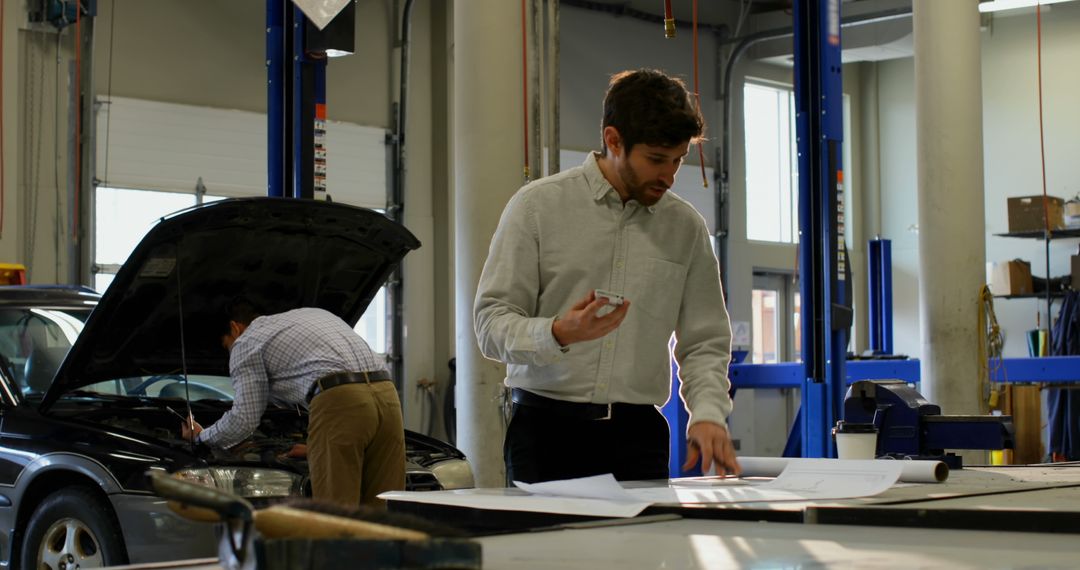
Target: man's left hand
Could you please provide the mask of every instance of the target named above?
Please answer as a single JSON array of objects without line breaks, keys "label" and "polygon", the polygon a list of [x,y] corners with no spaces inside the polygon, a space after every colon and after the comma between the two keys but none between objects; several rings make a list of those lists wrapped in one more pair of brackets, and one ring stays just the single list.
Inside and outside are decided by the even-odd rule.
[{"label": "man's left hand", "polygon": [[702,473],[707,473],[715,463],[717,475],[723,475],[728,474],[737,475],[741,473],[741,468],[737,461],[735,451],[727,429],[723,426],[714,422],[703,421],[695,423],[689,427],[687,438],[688,450],[686,463],[682,467],[683,471],[691,468],[701,460],[702,466]]}]

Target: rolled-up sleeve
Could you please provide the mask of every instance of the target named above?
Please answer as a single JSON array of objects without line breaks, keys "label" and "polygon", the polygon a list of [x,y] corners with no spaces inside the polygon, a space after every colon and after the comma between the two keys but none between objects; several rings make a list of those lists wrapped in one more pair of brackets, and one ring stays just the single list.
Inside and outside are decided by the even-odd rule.
[{"label": "rolled-up sleeve", "polygon": [[688,426],[701,421],[708,421],[723,424],[732,410],[728,372],[730,359],[731,328],[723,296],[716,257],[713,255],[707,230],[703,227],[694,245],[676,330],[676,344],[674,354],[679,366],[679,374],[682,381],[680,392],[690,414]]},{"label": "rolled-up sleeve", "polygon": [[474,304],[474,320],[475,332],[480,350],[485,357],[509,364],[547,365],[560,360],[563,354],[551,331],[554,316],[536,316],[540,290],[539,243],[535,220],[529,205],[529,192],[525,190],[517,193],[506,206],[494,235],[478,286]]}]

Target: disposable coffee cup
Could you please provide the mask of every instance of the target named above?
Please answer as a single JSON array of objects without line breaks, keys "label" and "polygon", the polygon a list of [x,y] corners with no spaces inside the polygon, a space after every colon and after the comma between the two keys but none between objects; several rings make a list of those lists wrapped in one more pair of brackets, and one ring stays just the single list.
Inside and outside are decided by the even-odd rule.
[{"label": "disposable coffee cup", "polygon": [[833,430],[838,455],[839,459],[872,459],[876,458],[877,439],[878,431],[874,424],[852,423],[840,420]]}]

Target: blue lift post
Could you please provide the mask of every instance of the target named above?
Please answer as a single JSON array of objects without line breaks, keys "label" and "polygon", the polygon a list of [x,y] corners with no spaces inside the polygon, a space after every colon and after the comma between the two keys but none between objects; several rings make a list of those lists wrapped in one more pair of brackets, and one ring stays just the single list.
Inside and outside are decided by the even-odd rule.
[{"label": "blue lift post", "polygon": [[352,53],[355,6],[350,3],[322,30],[318,30],[290,0],[266,0],[266,61],[268,77],[268,196],[303,198],[323,198],[325,194],[325,127],[327,50],[331,48],[343,53]]},{"label": "blue lift post", "polygon": [[842,135],[842,87],[840,33],[840,0],[795,0],[793,14],[794,28],[795,92],[799,180],[800,266],[802,303],[802,342],[803,374],[801,418],[801,454],[805,457],[832,457],[836,454],[830,431],[842,407],[845,388],[845,358],[852,309],[841,301],[847,297],[847,261],[844,247],[841,149]]},{"label": "blue lift post", "polygon": [[869,340],[870,348],[874,354],[893,355],[893,336],[891,262],[891,240],[877,238],[868,242],[868,302]]}]

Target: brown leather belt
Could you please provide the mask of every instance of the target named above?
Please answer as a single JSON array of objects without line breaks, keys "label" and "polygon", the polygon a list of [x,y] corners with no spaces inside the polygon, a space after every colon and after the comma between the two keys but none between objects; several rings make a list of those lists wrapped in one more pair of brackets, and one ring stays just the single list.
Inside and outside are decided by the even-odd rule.
[{"label": "brown leather belt", "polygon": [[349,372],[339,372],[326,375],[318,379],[311,387],[308,392],[306,400],[310,403],[313,398],[321,392],[340,385],[355,383],[377,383],[391,380],[389,372],[385,370],[377,370],[375,371]]},{"label": "brown leather belt", "polygon": [[655,406],[644,404],[613,403],[609,404],[585,403],[572,402],[545,397],[520,388],[512,388],[511,397],[514,404],[547,411],[555,415],[584,420],[607,420],[612,419],[613,415],[620,415],[624,413],[645,411],[652,410],[655,414]]}]

